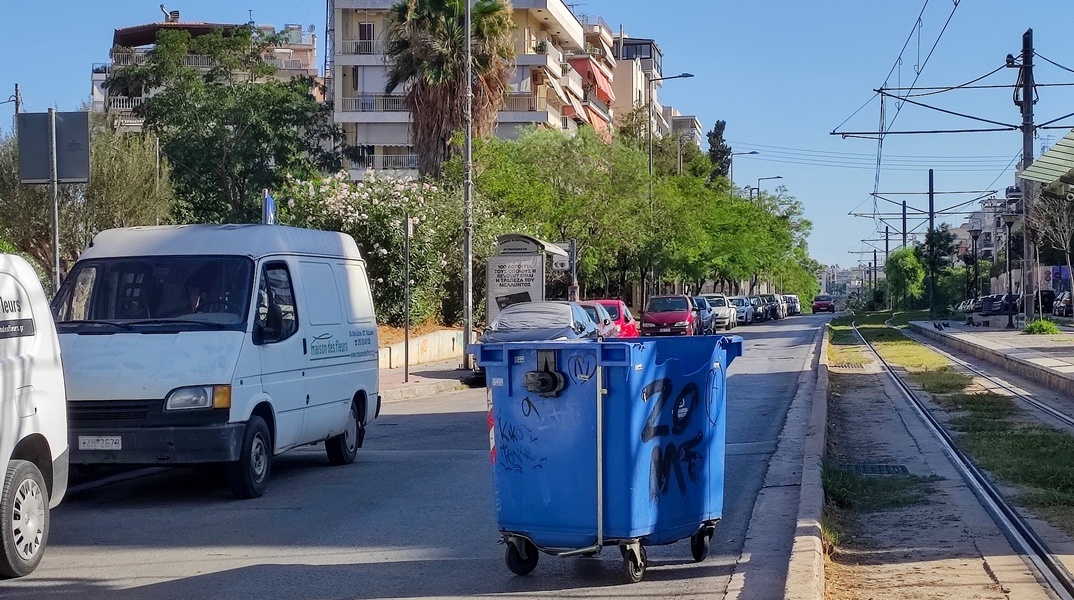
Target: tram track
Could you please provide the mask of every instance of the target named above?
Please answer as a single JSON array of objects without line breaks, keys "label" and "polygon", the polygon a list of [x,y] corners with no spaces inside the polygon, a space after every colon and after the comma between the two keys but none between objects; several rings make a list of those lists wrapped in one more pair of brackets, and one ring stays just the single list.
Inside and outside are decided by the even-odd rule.
[{"label": "tram track", "polygon": [[[1060,599],[1074,600],[1074,578],[1027,521],[1005,499],[987,475],[955,445],[954,440],[914,391],[895,371],[858,329],[856,323],[851,323],[854,332],[892,380],[897,388],[927,427],[940,442],[946,455],[972,491],[1016,550],[1035,568],[1041,578]],[[1069,416],[1022,394],[1004,382],[1000,382],[961,360],[942,352],[946,358],[1014,394],[1060,420],[1068,420],[1074,426],[1074,420]]]}]

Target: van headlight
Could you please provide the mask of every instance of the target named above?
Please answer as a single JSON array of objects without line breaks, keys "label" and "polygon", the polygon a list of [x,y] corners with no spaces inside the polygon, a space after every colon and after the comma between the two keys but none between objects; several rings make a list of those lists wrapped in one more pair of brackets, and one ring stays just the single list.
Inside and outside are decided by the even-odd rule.
[{"label": "van headlight", "polygon": [[215,386],[194,386],[175,389],[167,395],[164,405],[164,410],[178,410],[220,408],[231,408],[231,385],[217,385]]},{"label": "van headlight", "polygon": [[674,324],[675,327],[685,327],[689,325],[688,321],[682,320],[684,321],[679,321]]}]

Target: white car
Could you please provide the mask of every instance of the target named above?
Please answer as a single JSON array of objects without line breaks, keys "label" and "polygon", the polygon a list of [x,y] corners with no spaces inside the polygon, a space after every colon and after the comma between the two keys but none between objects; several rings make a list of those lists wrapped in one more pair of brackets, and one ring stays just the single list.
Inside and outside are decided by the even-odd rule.
[{"label": "white car", "polygon": [[741,296],[735,296],[727,298],[729,303],[736,307],[736,317],[738,322],[748,324],[753,324],[755,320],[755,310],[752,304],[747,297]]},{"label": "white car", "polygon": [[725,295],[721,294],[701,294],[708,301],[715,316],[714,319],[713,329],[722,327],[727,330],[734,328],[738,322],[736,307],[730,303]]}]

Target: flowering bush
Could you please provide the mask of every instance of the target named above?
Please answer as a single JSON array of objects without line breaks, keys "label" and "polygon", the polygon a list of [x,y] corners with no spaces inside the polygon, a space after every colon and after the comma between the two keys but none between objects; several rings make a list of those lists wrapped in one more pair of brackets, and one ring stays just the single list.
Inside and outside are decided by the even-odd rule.
[{"label": "flowering bush", "polygon": [[366,261],[378,318],[383,323],[400,324],[404,321],[405,268],[404,237],[406,218],[410,219],[412,230],[410,243],[411,319],[415,324],[439,317],[444,294],[445,238],[455,237],[456,231],[446,232],[441,229],[452,222],[439,216],[449,201],[446,193],[437,186],[417,181],[411,178],[369,171],[363,182],[351,182],[347,172],[342,172],[323,178],[300,180],[289,177],[277,192],[280,223],[299,227],[341,231],[354,237]]}]

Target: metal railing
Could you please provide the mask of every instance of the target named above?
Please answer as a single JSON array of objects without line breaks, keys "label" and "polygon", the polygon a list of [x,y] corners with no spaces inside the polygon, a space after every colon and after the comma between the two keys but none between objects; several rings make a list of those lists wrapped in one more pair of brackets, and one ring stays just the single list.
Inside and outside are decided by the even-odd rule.
[{"label": "metal railing", "polygon": [[406,112],[408,110],[404,104],[404,96],[400,95],[376,94],[369,94],[356,97],[342,99],[342,110],[345,112]]},{"label": "metal railing", "polygon": [[[113,57],[111,65],[113,68],[127,66],[144,64],[148,57],[148,50],[138,50],[133,52],[118,52]],[[216,61],[210,56],[189,54],[184,57],[184,65],[199,68],[210,68],[216,66]]]},{"label": "metal railing", "polygon": [[601,27],[611,33],[612,29],[604,19],[598,16],[582,14],[577,16],[579,23],[584,26],[588,26],[593,25]]},{"label": "metal railing", "polygon": [[374,40],[344,40],[342,43],[342,53],[346,55],[375,55],[384,53],[384,43]]},{"label": "metal railing", "polygon": [[523,112],[534,111],[542,111],[547,110],[547,103],[545,98],[536,97],[528,93],[512,93],[507,96],[503,110],[506,111]]},{"label": "metal railing", "polygon": [[265,63],[278,69],[285,70],[308,70],[312,68],[304,64],[302,60],[294,59],[265,59]]},{"label": "metal railing", "polygon": [[365,156],[358,160],[347,161],[350,168],[361,169],[365,169],[410,170],[416,170],[418,167],[418,156],[415,154],[382,154]]},{"label": "metal railing", "polygon": [[595,91],[589,91],[584,94],[583,101],[595,107],[606,115],[610,114],[609,105],[600,99]]}]

